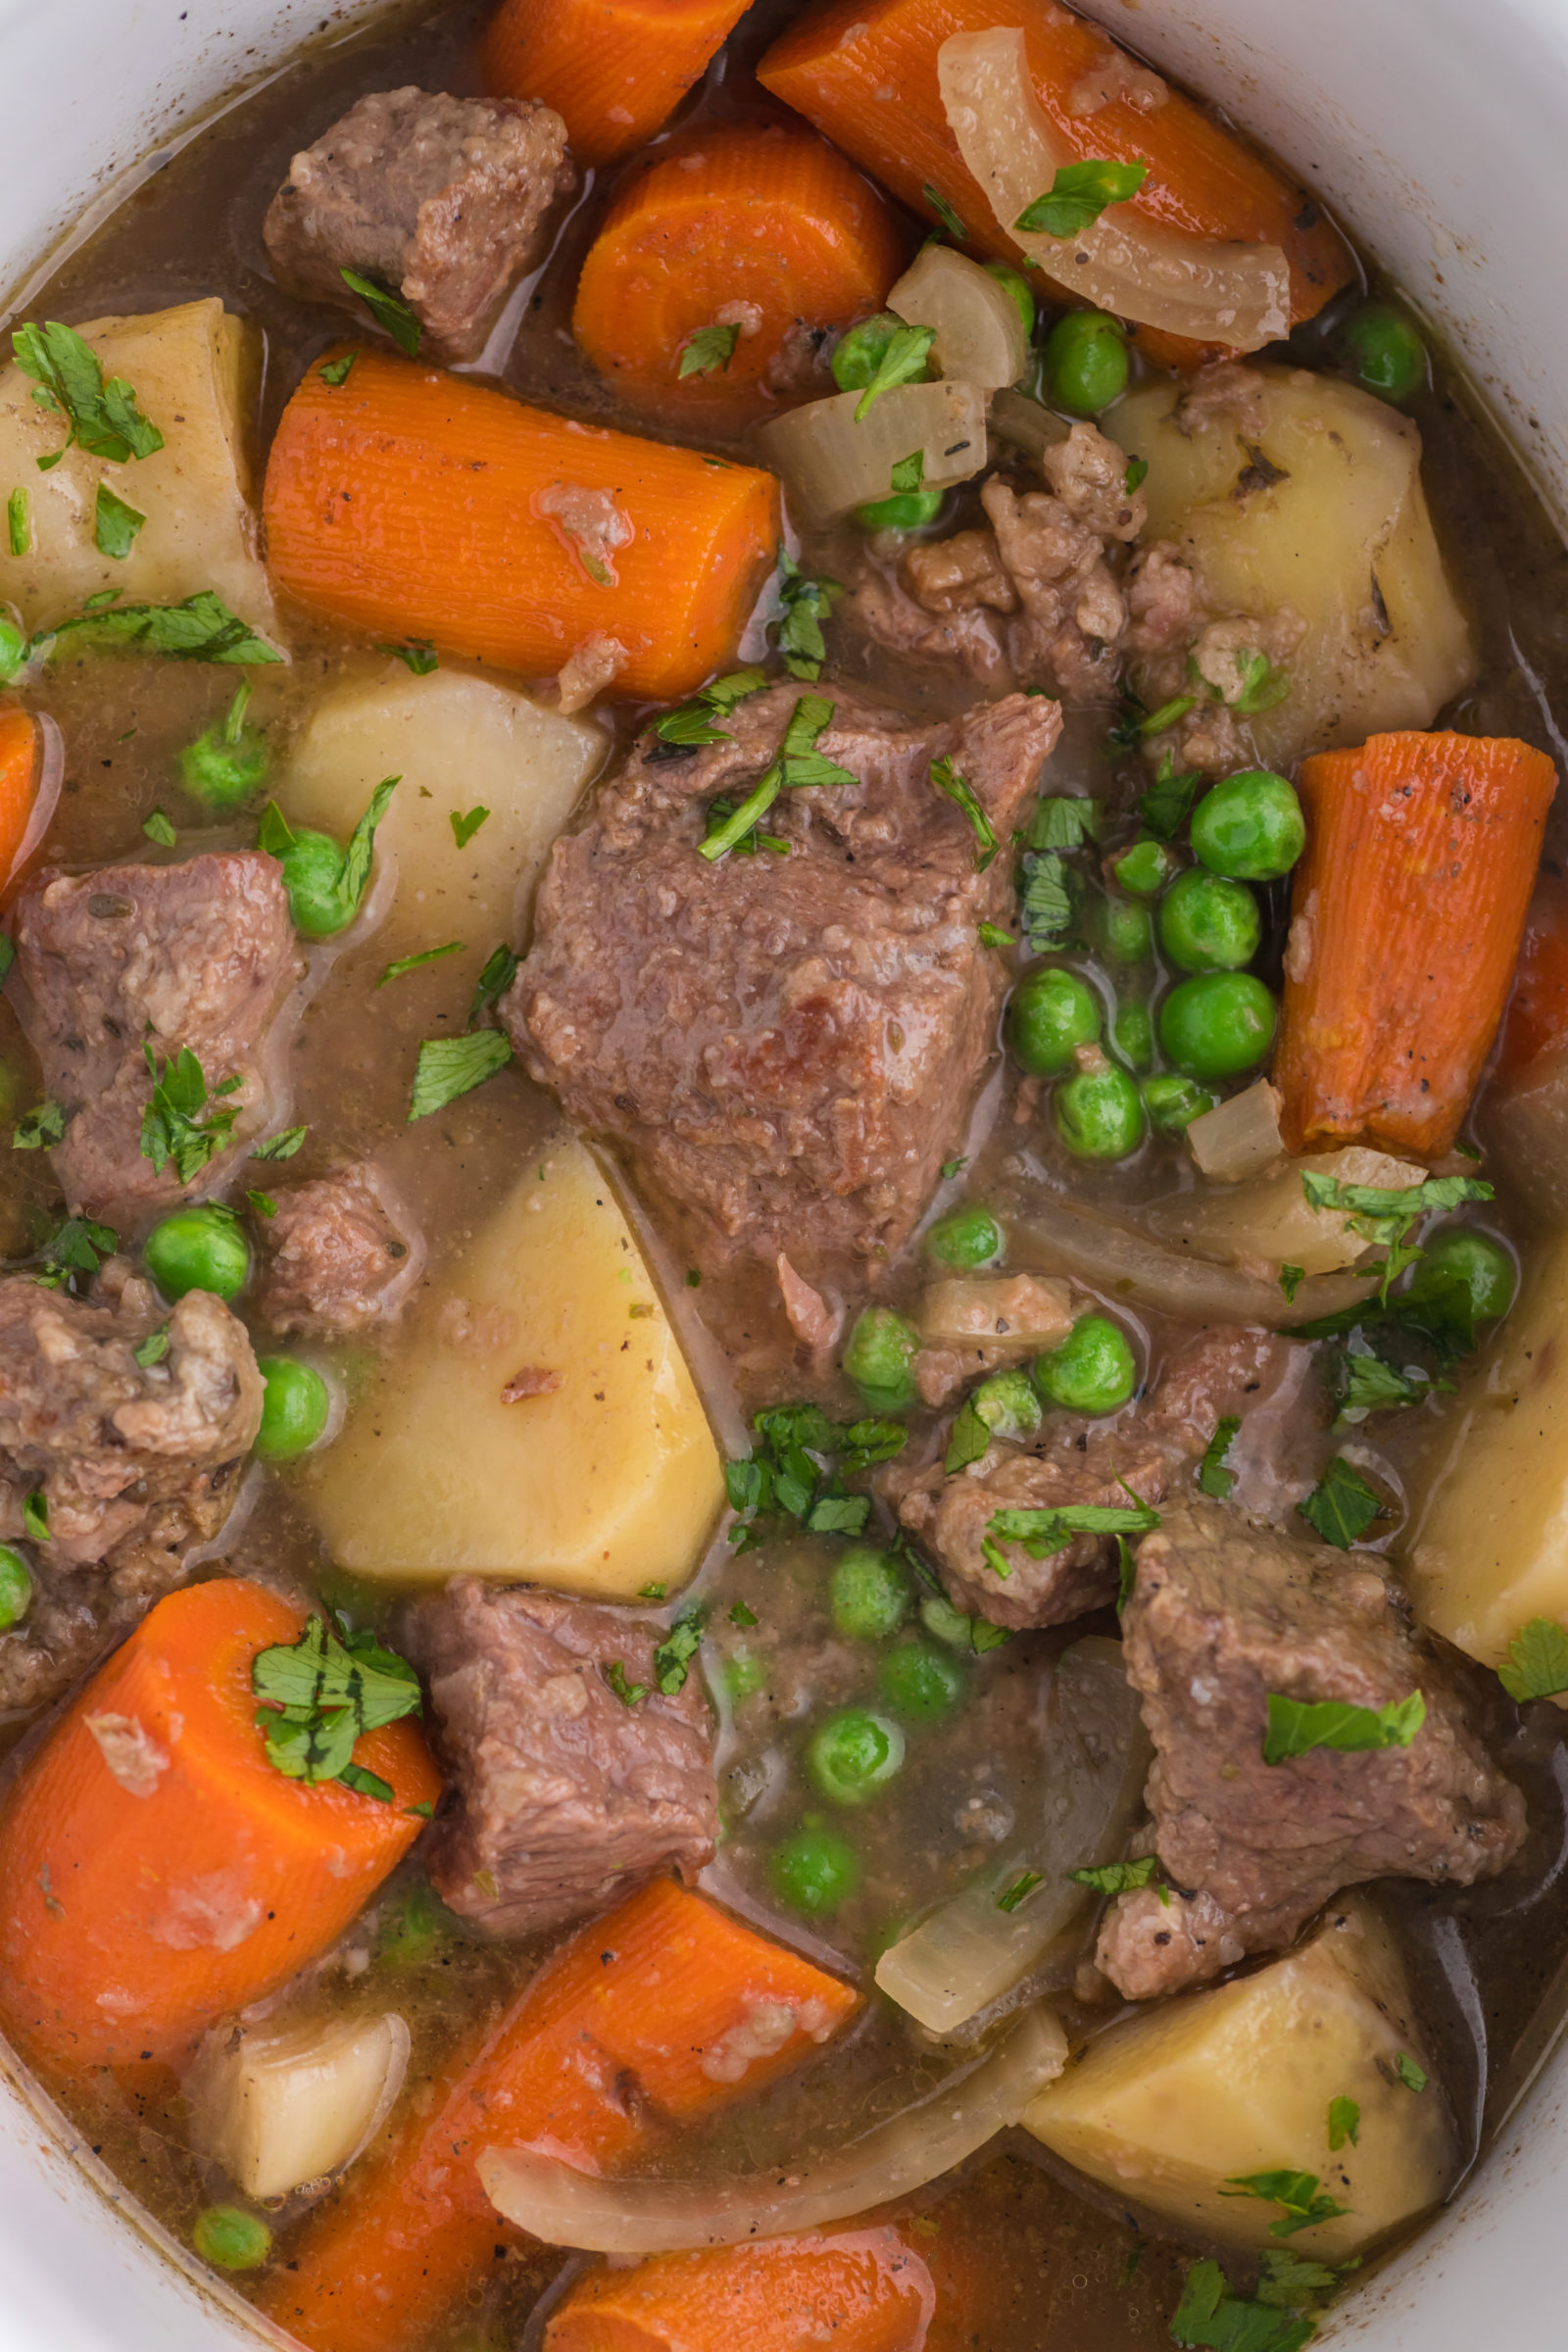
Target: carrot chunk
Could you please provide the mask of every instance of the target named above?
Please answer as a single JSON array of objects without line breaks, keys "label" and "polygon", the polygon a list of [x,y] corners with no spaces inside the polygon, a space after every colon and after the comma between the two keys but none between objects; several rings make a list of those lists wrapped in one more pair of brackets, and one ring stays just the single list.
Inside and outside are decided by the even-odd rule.
[{"label": "carrot chunk", "polygon": [[328,1946],[360,1911],[424,1826],[409,1808],[433,1804],[442,1785],[419,1730],[406,1719],[362,1738],[354,1759],[393,1786],[391,1803],[331,1784],[289,1780],[268,1758],[250,1679],[258,1650],[296,1640],[305,1621],[299,1610],[248,1580],[222,1579],[166,1595],[95,1676],[20,1774],[0,1818],[0,2016],[27,2051],[68,2072],[176,2058],[217,2019],[270,1993]]},{"label": "carrot chunk", "polygon": [[1497,1064],[1499,1076],[1512,1080],[1538,1059],[1568,1045],[1568,882],[1543,874],[1528,914],[1514,987],[1502,1032]]},{"label": "carrot chunk", "polygon": [[25,851],[35,850],[52,809],[39,807],[45,764],[40,723],[30,712],[15,706],[0,708],[0,890],[15,880]]},{"label": "carrot chunk", "polygon": [[796,2352],[801,2345],[831,2344],[834,2352],[915,2352],[924,2342],[937,2298],[928,2266],[893,2227],[886,2226],[659,2257],[628,2269],[595,2269],[575,2284],[546,2327],[543,2352]]},{"label": "carrot chunk", "polygon": [[629,153],[652,137],[706,68],[743,13],[748,0],[503,0],[484,36],[479,57],[487,90],[493,95],[543,99],[565,120],[569,144],[580,160],[598,167]]},{"label": "carrot chunk", "polygon": [[777,546],[778,487],[766,472],[566,420],[459,377],[363,349],[346,382],[332,387],[313,366],[285,409],[270,455],[264,499],[270,566],[277,583],[313,611],[379,637],[430,640],[443,650],[535,675],[559,669],[575,650],[612,647],[619,663],[612,692],[661,700],[683,697],[730,660]]},{"label": "carrot chunk", "polygon": [[[1282,246],[1290,263],[1293,321],[1310,318],[1353,273],[1350,254],[1317,206],[1234,135],[1175,89],[1156,106],[1139,105],[1151,78],[1100,29],[1049,0],[1019,0],[1000,18],[993,0],[828,0],[808,10],[765,52],[758,77],[914,210],[939,224],[948,206],[968,230],[969,250],[1016,261],[1019,249],[998,224],[949,127],[938,83],[938,51],[948,37],[1004,23],[1023,28],[1036,96],[1060,136],[1079,157],[1149,163],[1151,174],[1130,205],[1160,224],[1198,236]],[[1200,355],[1177,338],[1160,336],[1158,355],[1174,366]]]},{"label": "carrot chunk", "polygon": [[1360,1142],[1434,1159],[1449,1149],[1458,1130],[1505,1006],[1556,777],[1551,760],[1519,740],[1401,732],[1372,737],[1363,747],[1316,755],[1303,762],[1298,785],[1311,826],[1307,855],[1297,870],[1275,1082],[1283,1094],[1282,1129],[1290,1151]]},{"label": "carrot chunk", "polygon": [[[510,2234],[479,2185],[474,2161],[486,2146],[540,2141],[612,2167],[663,2124],[694,2119],[795,2067],[837,2029],[858,2005],[853,1990],[665,1879],[639,1889],[612,1913],[584,1927],[547,1962],[497,2027],[454,2058],[427,2113],[398,2128],[383,2159],[353,2176],[335,2200],[315,2212],[262,2299],[267,2315],[316,2352],[390,2352],[420,2341],[492,2263],[494,2244]],[[766,2055],[757,2055],[749,2021],[788,2006],[796,2023]]]}]

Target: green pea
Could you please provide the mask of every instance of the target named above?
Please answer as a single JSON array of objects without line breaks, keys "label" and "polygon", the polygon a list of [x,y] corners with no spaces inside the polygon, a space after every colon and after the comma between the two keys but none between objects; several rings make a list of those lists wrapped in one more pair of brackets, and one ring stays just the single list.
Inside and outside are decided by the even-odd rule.
[{"label": "green pea", "polygon": [[452,1925],[452,1916],[423,1882],[411,1886],[400,1904],[383,1921],[378,1932],[376,1954],[378,1962],[397,1973],[427,1967],[436,1948]]},{"label": "green pea", "polygon": [[829,1584],[829,1603],[836,1630],[848,1640],[878,1642],[889,1638],[905,1622],[911,1604],[910,1581],[900,1563],[889,1553],[867,1546],[854,1546],[843,1554],[834,1566]]},{"label": "green pea", "polygon": [[358,909],[347,904],[340,890],[345,855],[336,841],[324,833],[302,828],[281,856],[282,876],[295,928],[309,938],[329,938],[346,927]]},{"label": "green pea", "polygon": [[1135,902],[1102,893],[1091,898],[1086,911],[1091,942],[1112,962],[1130,966],[1148,960],[1153,953],[1153,924],[1149,908]]},{"label": "green pea", "polygon": [[323,1378],[312,1366],[290,1356],[271,1356],[257,1359],[265,1388],[261,1424],[254,1449],[263,1460],[286,1460],[305,1452],[318,1441],[326,1425],[330,1408],[330,1396]]},{"label": "green pea", "polygon": [[1071,414],[1086,416],[1098,416],[1125,391],[1130,371],[1126,333],[1117,319],[1096,310],[1068,312],[1053,328],[1044,348],[1045,378],[1053,405]]},{"label": "green pea", "polygon": [[785,1905],[809,1916],[834,1912],[857,1891],[860,1882],[860,1863],[855,1848],[846,1838],[826,1827],[807,1826],[780,1843],[769,1857],[769,1878],[774,1896]]},{"label": "green pea", "polygon": [[1213,1094],[1177,1073],[1163,1073],[1145,1079],[1141,1089],[1146,1110],[1152,1127],[1161,1135],[1174,1138],[1182,1135],[1193,1119],[1215,1107],[1217,1099]]},{"label": "green pea", "polygon": [[936,1262],[956,1270],[972,1270],[992,1264],[1002,1256],[1005,1240],[996,1218],[986,1209],[974,1203],[960,1207],[932,1226],[925,1239],[926,1253]]},{"label": "green pea", "polygon": [[1142,1002],[1129,1002],[1119,1005],[1112,1022],[1111,1041],[1114,1052],[1134,1071],[1147,1071],[1152,1067],[1153,1058],[1153,1036],[1152,1016],[1148,1004]]},{"label": "green pea", "polygon": [[1103,1014],[1099,999],[1080,975],[1057,965],[1030,972],[1014,990],[1007,1012],[1007,1034],[1015,1059],[1032,1075],[1055,1075],[1070,1065],[1076,1048],[1099,1040]]},{"label": "green pea", "polygon": [[1112,860],[1112,871],[1120,889],[1134,899],[1155,899],[1168,884],[1176,868],[1176,856],[1167,845],[1152,838],[1146,838],[1138,841]]},{"label": "green pea", "polygon": [[209,2207],[198,2215],[191,2236],[197,2256],[215,2268],[235,2272],[259,2269],[269,2260],[272,2245],[272,2232],[266,2223],[258,2216],[232,2204]]},{"label": "green pea", "polygon": [[[878,1664],[878,1685],[886,1703],[909,1720],[922,1723],[935,1722],[950,1714],[964,1694],[965,1676],[952,1657],[918,1640],[894,1646]],[[968,1646],[968,1620],[963,1620],[965,1631],[964,1646]]]},{"label": "green pea", "polygon": [[1455,1289],[1467,1290],[1472,1313],[1478,1323],[1492,1322],[1506,1314],[1516,1295],[1517,1273],[1511,1254],[1492,1237],[1468,1227],[1448,1227],[1436,1236],[1417,1262],[1409,1281],[1409,1295],[1415,1298],[1433,1298]]},{"label": "green pea", "polygon": [[1007,294],[1017,310],[1026,335],[1032,337],[1036,321],[1036,304],[1033,291],[1023,274],[1004,262],[991,261],[983,266]]},{"label": "green pea", "polygon": [[853,1707],[834,1714],[813,1733],[805,1749],[807,1772],[820,1794],[832,1804],[857,1806],[866,1802],[899,1774],[905,1759],[904,1734],[889,1718]]},{"label": "green pea", "polygon": [[1137,1364],[1124,1331],[1103,1315],[1088,1314],[1078,1320],[1064,1343],[1036,1358],[1033,1368],[1034,1383],[1049,1402],[1062,1409],[1093,1415],[1112,1413],[1128,1402],[1137,1386]]},{"label": "green pea", "polygon": [[1190,829],[1193,848],[1202,864],[1215,874],[1246,882],[1277,880],[1291,871],[1303,852],[1307,830],[1296,789],[1283,777],[1268,770],[1254,769],[1236,773],[1214,786],[1194,812]]},{"label": "green pea", "polygon": [[911,530],[929,525],[937,518],[943,505],[945,493],[939,490],[895,493],[882,500],[862,505],[856,510],[856,521],[867,532],[886,530]]},{"label": "green pea", "polygon": [[1273,1044],[1278,1008],[1267,987],[1253,975],[1243,972],[1209,972],[1180,982],[1163,1001],[1157,1016],[1158,1039],[1166,1057],[1187,1075],[1202,1080],[1219,1080],[1237,1076],[1263,1061]]},{"label": "green pea", "polygon": [[1039,1403],[1028,1376],[1020,1369],[1012,1369],[990,1375],[973,1391],[968,1400],[986,1427],[998,1436],[1014,1439],[1030,1435],[1041,1419]]},{"label": "green pea", "polygon": [[243,727],[232,739],[226,727],[209,728],[178,756],[183,788],[190,797],[215,813],[229,813],[256,798],[266,783],[271,760],[266,738],[257,730]]},{"label": "green pea", "polygon": [[890,344],[903,322],[891,313],[882,313],[862,320],[849,329],[840,339],[831,356],[830,367],[835,382],[841,392],[863,390],[872,382]]},{"label": "green pea", "polygon": [[763,1661],[742,1652],[725,1661],[720,1669],[724,1690],[731,1705],[735,1707],[763,1688],[768,1678],[768,1671]]},{"label": "green pea", "polygon": [[32,1596],[32,1576],[22,1554],[11,1544],[0,1544],[0,1631],[9,1631],[24,1618]]},{"label": "green pea", "polygon": [[1098,1071],[1082,1071],[1064,1081],[1055,1092],[1053,1106],[1056,1129],[1067,1150],[1079,1158],[1106,1161],[1119,1160],[1134,1152],[1145,1138],[1146,1120],[1137,1085],[1120,1066],[1109,1064]]},{"label": "green pea", "polygon": [[887,1306],[876,1306],[863,1309],[852,1330],[843,1359],[843,1371],[866,1403],[878,1412],[898,1412],[914,1400],[915,1389],[910,1363],[920,1345],[919,1335],[909,1323]]},{"label": "green pea", "polygon": [[234,1298],[249,1280],[253,1260],[249,1244],[234,1212],[218,1203],[209,1202],[176,1209],[158,1223],[149,1235],[142,1250],[147,1267],[165,1297],[173,1301],[198,1289],[227,1300]]},{"label": "green pea", "polygon": [[1411,397],[1428,380],[1428,360],[1425,345],[1415,326],[1403,312],[1387,303],[1375,302],[1364,305],[1350,319],[1344,330],[1344,348],[1359,383],[1382,398],[1396,403]]},{"label": "green pea", "polygon": [[1246,884],[1227,879],[1200,866],[1184,870],[1160,902],[1157,916],[1159,942],[1170,961],[1186,971],[1204,972],[1240,969],[1251,960],[1261,941],[1261,918],[1256,900]]}]

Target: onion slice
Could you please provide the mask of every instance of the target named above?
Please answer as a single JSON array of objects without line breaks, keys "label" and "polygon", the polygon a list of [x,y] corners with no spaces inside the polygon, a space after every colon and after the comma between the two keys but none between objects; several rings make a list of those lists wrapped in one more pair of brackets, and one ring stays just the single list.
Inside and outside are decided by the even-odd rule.
[{"label": "onion slice", "polygon": [[1053,2010],[1041,2006],[1025,2012],[989,2055],[958,2079],[951,2078],[924,2100],[845,2147],[751,2178],[701,2182],[605,2177],[582,2171],[539,2144],[486,2148],[476,2166],[485,2191],[502,2216],[545,2242],[608,2254],[643,2255],[714,2246],[812,2230],[912,2192],[961,2163],[1018,2119],[1037,2091],[1062,2072],[1067,2056],[1066,2037]]},{"label": "onion slice", "polygon": [[854,415],[863,395],[853,391],[799,407],[757,427],[754,438],[764,464],[782,477],[793,509],[806,520],[829,522],[859,505],[881,501],[892,494],[892,467],[917,452],[923,456],[922,488],[937,490],[978,474],[987,463],[986,401],[982,388],[956,378],[900,386],[881,395],[858,423]]},{"label": "onion slice", "polygon": [[1139,1233],[1060,1196],[1030,1216],[1014,1218],[1009,1227],[1015,1260],[1023,1256],[1045,1269],[1070,1274],[1113,1302],[1167,1313],[1182,1319],[1282,1328],[1335,1313],[1369,1297],[1377,1279],[1349,1274],[1310,1275],[1297,1287],[1294,1299],[1288,1301],[1276,1278],[1248,1272],[1233,1264],[1223,1264]]},{"label": "onion slice", "polygon": [[1100,310],[1194,340],[1250,352],[1284,335],[1289,329],[1289,268],[1281,247],[1206,240],[1161,227],[1124,202],[1111,206],[1079,235],[1064,239],[1013,226],[1028,206],[1053,186],[1057,171],[1079,161],[1040,107],[1029,76],[1024,31],[1002,27],[949,37],[937,55],[941,92],[949,122],[963,158],[1009,239],[1072,294]]},{"label": "onion slice", "polygon": [[1185,1133],[1197,1165],[1209,1178],[1236,1183],[1262,1174],[1286,1155],[1279,1118],[1282,1097],[1267,1079],[1262,1079],[1191,1121]]},{"label": "onion slice", "polygon": [[937,337],[929,356],[944,377],[958,378],[992,391],[1017,384],[1029,361],[1029,341],[1018,308],[997,279],[978,264],[945,246],[927,244],[888,294],[885,307],[906,322],[933,327]]}]

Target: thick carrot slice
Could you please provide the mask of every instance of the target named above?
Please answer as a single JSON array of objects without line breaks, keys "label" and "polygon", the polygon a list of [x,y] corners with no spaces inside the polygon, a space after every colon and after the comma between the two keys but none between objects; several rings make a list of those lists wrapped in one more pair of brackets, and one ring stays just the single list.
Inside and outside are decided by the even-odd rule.
[{"label": "thick carrot slice", "polygon": [[1298,784],[1311,826],[1307,855],[1296,872],[1283,1015],[1273,1080],[1283,1093],[1282,1131],[1292,1152],[1357,1141],[1436,1158],[1453,1143],[1504,1008],[1557,776],[1548,757],[1518,740],[1400,732],[1304,760]]},{"label": "thick carrot slice", "polygon": [[0,709],[0,890],[12,881],[36,813],[43,765],[39,723],[28,711],[14,706]]},{"label": "thick carrot slice", "polygon": [[287,1779],[270,1762],[258,1725],[250,1672],[258,1649],[297,1640],[305,1618],[274,1594],[245,1580],[223,1579],[166,1595],[86,1687],[18,1778],[0,1821],[0,2015],[27,2051],[67,2071],[175,2058],[214,2021],[270,1992],[328,1946],[356,1916],[424,1826],[409,1808],[433,1804],[442,1785],[418,1728],[407,1719],[363,1738],[355,1758],[393,1786],[390,1804],[331,1784],[307,1785]]},{"label": "thick carrot slice", "polygon": [[[1349,252],[1315,203],[1173,87],[1163,103],[1146,112],[1119,93],[1122,67],[1138,72],[1102,31],[1049,0],[1021,0],[1000,12],[994,0],[826,0],[808,11],[766,51],[758,77],[918,213],[937,223],[943,216],[927,191],[933,190],[966,226],[969,250],[1016,260],[1018,248],[998,224],[948,125],[938,83],[938,50],[949,36],[1004,24],[1022,27],[1037,98],[1061,137],[1079,156],[1150,163],[1150,177],[1130,203],[1153,220],[1195,235],[1282,246],[1290,262],[1293,319],[1310,318],[1352,272]],[[1195,354],[1175,337],[1159,337],[1159,355],[1177,365]],[[1110,91],[1108,103],[1093,104],[1102,88]]]},{"label": "thick carrot slice", "polygon": [[[821,329],[838,329],[881,307],[906,257],[910,241],[879,195],[839,154],[802,126],[744,124],[675,140],[619,194],[584,263],[572,319],[577,340],[602,372],[666,412],[742,422],[785,401],[818,396],[832,384],[810,368]],[[709,371],[678,374],[683,360],[706,356],[691,339],[709,328],[733,346]]]},{"label": "thick carrot slice", "polygon": [[[506,2230],[479,2185],[474,2161],[486,2146],[545,2140],[608,2166],[622,2160],[662,2122],[685,2121],[756,2088],[808,2056],[858,2006],[853,1990],[669,1882],[657,1880],[576,1935],[547,1963],[497,2027],[453,2061],[427,2113],[403,2125],[383,2160],[353,2176],[337,2201],[315,2213],[262,2300],[269,2317],[317,2352],[391,2352],[417,2342],[485,2272]],[[784,2007],[796,2013],[793,2029],[762,2055],[753,2024],[763,2011],[775,2028]]]},{"label": "thick carrot slice", "polygon": [[1511,1081],[1542,1056],[1568,1046],[1568,885],[1562,878],[1543,875],[1528,914],[1514,987],[1502,1032],[1497,1066],[1499,1075]]},{"label": "thick carrot slice", "polygon": [[730,660],[779,539],[778,490],[766,472],[566,420],[459,377],[363,349],[346,382],[333,388],[314,365],[286,408],[270,454],[264,499],[270,567],[279,585],[319,613],[381,637],[428,639],[444,650],[531,674],[553,671],[592,640],[612,641],[624,658],[612,691],[658,700],[683,697]]},{"label": "thick carrot slice", "polygon": [[657,131],[709,64],[743,13],[748,0],[504,0],[484,36],[479,57],[486,86],[492,95],[543,99],[564,119],[571,150],[584,162],[600,166],[631,152]]},{"label": "thick carrot slice", "polygon": [[830,2344],[835,2352],[919,2352],[937,2297],[927,2264],[893,2227],[882,2227],[653,2258],[630,2270],[597,2268],[576,2283],[545,2328],[544,2352],[797,2352],[802,2345]]}]

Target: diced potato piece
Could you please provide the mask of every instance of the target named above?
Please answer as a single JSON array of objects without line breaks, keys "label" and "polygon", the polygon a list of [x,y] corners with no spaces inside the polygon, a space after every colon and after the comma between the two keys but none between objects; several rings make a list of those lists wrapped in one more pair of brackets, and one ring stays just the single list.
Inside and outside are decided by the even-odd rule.
[{"label": "diced potato piece", "polygon": [[[1250,1976],[1145,2009],[1091,2042],[1081,2060],[1036,2097],[1022,2121],[1047,2146],[1112,2190],[1208,2237],[1250,2248],[1266,2248],[1282,2209],[1250,2196],[1222,2194],[1227,2180],[1280,2169],[1313,2174],[1346,2215],[1305,2229],[1288,2242],[1311,2258],[1338,2261],[1442,2197],[1455,2176],[1457,2149],[1449,2109],[1435,2079],[1413,2093],[1395,2071],[1401,2052],[1432,2078],[1433,2066],[1412,2027],[1403,1967],[1391,1934],[1366,1903],[1355,1899],[1336,1906],[1310,1944]],[[1329,2151],[1327,2109],[1339,2097],[1359,2107],[1358,2142]]]},{"label": "diced potato piece", "polygon": [[1313,1208],[1307,1201],[1301,1179],[1304,1172],[1338,1180],[1344,1184],[1396,1190],[1420,1184],[1429,1172],[1423,1167],[1357,1145],[1333,1152],[1295,1159],[1278,1173],[1237,1184],[1223,1192],[1181,1195],[1155,1204],[1149,1214],[1150,1227],[1163,1238],[1179,1241],[1200,1253],[1231,1264],[1296,1265],[1311,1276],[1355,1264],[1369,1250],[1365,1237],[1354,1231],[1348,1211]]},{"label": "diced potato piece", "polygon": [[980,1347],[1003,1342],[1013,1347],[1043,1349],[1057,1347],[1071,1331],[1073,1319],[1070,1289],[1065,1282],[1036,1275],[944,1278],[928,1285],[915,1311],[920,1336],[927,1345],[938,1347]]},{"label": "diced potato piece", "polygon": [[202,2152],[221,2165],[245,2193],[259,2199],[274,2198],[339,2170],[361,2151],[389,2113],[405,2079],[410,2049],[410,2032],[401,2015],[391,2013],[367,2017],[319,2017],[277,2028],[259,2026],[220,2029],[208,2039],[188,2086],[194,2138]]},{"label": "diced potato piece", "polygon": [[1565,1233],[1544,1253],[1500,1336],[1497,1350],[1467,1382],[1465,1422],[1431,1494],[1410,1553],[1419,1614],[1444,1637],[1489,1666],[1499,1665],[1520,1629],[1538,1615],[1568,1622],[1568,1355],[1561,1339],[1568,1312],[1568,1240]]},{"label": "diced potato piece", "polygon": [[[1149,540],[1171,539],[1197,567],[1212,611],[1265,616],[1289,606],[1307,623],[1306,635],[1289,662],[1290,697],[1250,720],[1259,755],[1272,765],[1288,765],[1306,751],[1357,744],[1374,732],[1429,727],[1441,708],[1471,682],[1476,665],[1470,631],[1446,579],[1419,479],[1420,440],[1416,425],[1357,387],[1304,371],[1267,368],[1255,440],[1227,413],[1188,437],[1176,420],[1174,388],[1166,381],[1148,384],[1109,412],[1104,427],[1129,453],[1148,460]],[[1284,478],[1257,480],[1270,466]]]},{"label": "diced potato piece", "polygon": [[[276,796],[290,821],[347,838],[380,779],[397,773],[402,779],[377,835],[378,854],[397,858],[399,886],[383,932],[407,952],[462,939],[481,956],[499,942],[517,940],[516,917],[580,793],[605,759],[606,737],[593,723],[564,715],[483,679],[442,670],[335,692],[315,710]],[[478,807],[491,812],[460,851],[451,822]]]},{"label": "diced potato piece", "polygon": [[[34,631],[79,612],[90,596],[115,588],[126,603],[173,603],[210,588],[250,624],[266,633],[274,627],[272,601],[249,505],[248,430],[260,367],[260,336],[212,297],[147,316],[103,318],[78,329],[99,356],[106,378],[119,374],[132,385],[142,411],[164,435],[165,447],[150,458],[113,466],[73,446],[53,469],[39,473],[36,461],[61,448],[68,420],[32,401],[33,381],[14,364],[0,369],[0,483],[27,489],[31,551],[17,558],[0,536],[0,598],[17,606]],[[95,506],[100,480],[146,518],[127,558],[116,561],[100,553],[95,542]]]},{"label": "diced potato piece", "polygon": [[[676,1588],[695,1569],[723,1500],[719,1454],[677,1342],[613,1194],[584,1146],[562,1141],[529,1170],[443,1285],[429,1285],[407,1341],[352,1407],[343,1435],[311,1463],[306,1494],[335,1561],[360,1576],[422,1579],[463,1572],[536,1583],[608,1600],[630,1600],[652,1580]],[[505,1403],[502,1390],[521,1371],[559,1373],[560,1389]]]}]

